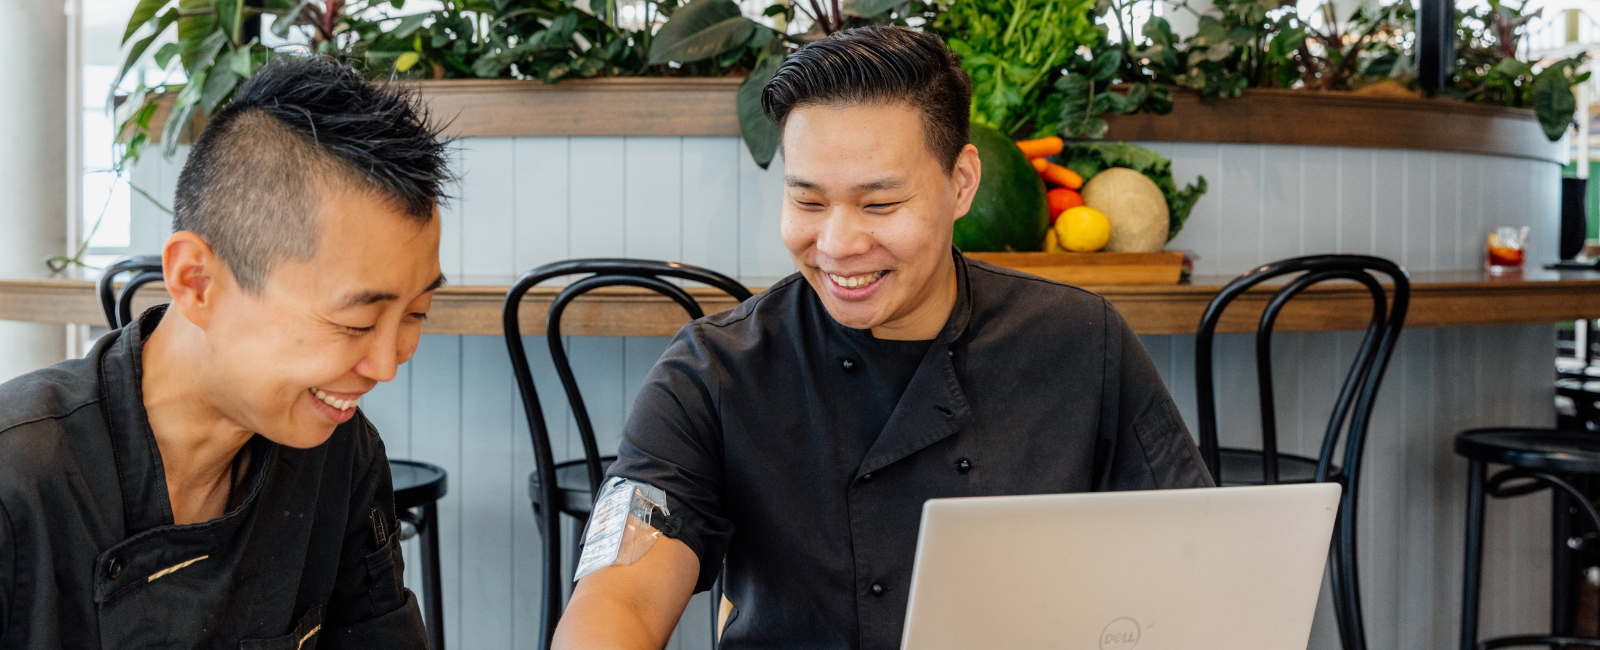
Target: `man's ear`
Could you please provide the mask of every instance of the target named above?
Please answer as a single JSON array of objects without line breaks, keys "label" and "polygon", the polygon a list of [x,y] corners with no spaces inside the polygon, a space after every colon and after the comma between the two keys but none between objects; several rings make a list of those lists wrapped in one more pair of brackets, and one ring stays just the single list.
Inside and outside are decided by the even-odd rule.
[{"label": "man's ear", "polygon": [[953,219],[958,219],[967,214],[975,197],[976,192],[981,180],[981,161],[976,146],[968,144],[960,151],[952,172],[952,179],[957,185],[957,195]]},{"label": "man's ear", "polygon": [[223,283],[231,283],[231,275],[206,241],[191,231],[176,231],[166,242],[163,248],[163,280],[174,306],[191,322],[202,330],[207,330]]}]

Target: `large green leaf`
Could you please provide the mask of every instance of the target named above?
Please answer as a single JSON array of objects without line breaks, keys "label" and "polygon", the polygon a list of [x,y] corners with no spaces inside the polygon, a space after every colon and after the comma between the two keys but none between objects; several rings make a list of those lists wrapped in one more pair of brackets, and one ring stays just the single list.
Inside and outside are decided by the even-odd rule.
[{"label": "large green leaf", "polygon": [[754,160],[762,169],[766,169],[773,159],[779,144],[780,135],[775,126],[765,113],[761,104],[762,91],[781,65],[783,59],[782,55],[770,55],[761,59],[741,84],[736,97],[741,133]]},{"label": "large green leaf", "polygon": [[688,4],[674,11],[667,23],[661,27],[651,44],[649,59],[650,64],[663,64],[671,61],[687,63],[714,57],[747,43],[761,25],[743,17],[737,4],[730,0],[694,0]]},{"label": "large green leaf", "polygon": [[202,72],[212,67],[221,51],[228,41],[227,33],[220,30],[213,32],[204,39],[195,50],[196,54],[189,67],[191,76],[198,72]]},{"label": "large green leaf", "polygon": [[1540,75],[1535,84],[1534,106],[1538,120],[1547,138],[1553,142],[1561,139],[1572,123],[1577,107],[1576,98],[1564,75]]},{"label": "large green leaf", "polygon": [[289,35],[290,29],[294,26],[305,7],[309,4],[310,0],[300,0],[297,4],[287,12],[276,17],[273,22],[270,31],[275,37],[282,39],[287,39]]},{"label": "large green leaf", "polygon": [[[233,69],[231,65],[219,65],[213,67],[205,82],[199,101],[200,110],[207,114],[212,113],[222,101],[237,85],[241,78]],[[241,50],[246,61],[248,61],[248,51]]]},{"label": "large green leaf", "polygon": [[[139,28],[146,24],[156,17],[161,8],[168,4],[169,0],[139,0],[127,24],[121,43],[125,44]],[[158,32],[165,28],[158,28]]]},{"label": "large green leaf", "polygon": [[906,0],[843,0],[841,8],[843,14],[861,17],[871,17],[888,12],[896,6],[902,3]]},{"label": "large green leaf", "polygon": [[[112,93],[121,80],[138,61],[154,40],[160,36],[166,29],[170,25],[180,17],[177,9],[170,9],[161,16],[154,33],[136,42],[130,49],[119,72],[112,85]],[[166,50],[165,45],[162,50]]]},{"label": "large green leaf", "polygon": [[193,114],[194,108],[193,104],[185,105],[180,104],[175,106],[169,115],[163,127],[163,152],[166,157],[171,158],[176,152],[180,133],[183,127],[188,124]]}]

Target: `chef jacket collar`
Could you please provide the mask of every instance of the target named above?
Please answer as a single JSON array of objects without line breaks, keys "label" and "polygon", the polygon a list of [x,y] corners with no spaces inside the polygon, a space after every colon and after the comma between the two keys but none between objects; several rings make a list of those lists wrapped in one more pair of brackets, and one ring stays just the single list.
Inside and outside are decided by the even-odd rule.
[{"label": "chef jacket collar", "polygon": [[959,431],[971,421],[972,413],[955,368],[955,343],[966,331],[972,311],[971,289],[966,258],[952,247],[957,277],[957,298],[946,324],[927,351],[886,424],[866,454],[856,472],[857,479],[890,465]]},{"label": "chef jacket collar", "polygon": [[[142,346],[164,317],[167,305],[160,305],[149,310],[118,333],[117,338],[104,349],[98,363],[102,411],[112,447],[121,491],[125,536],[130,537],[155,528],[174,525],[162,458],[151,428],[142,393]],[[252,450],[248,467],[239,468],[246,473],[235,489],[246,489],[244,503],[251,501],[260,487],[261,475],[273,447],[258,435],[251,440]],[[235,500],[230,498],[229,511],[235,510]]]},{"label": "chef jacket collar", "polygon": [[109,437],[114,450],[116,467],[121,488],[126,535],[131,536],[152,528],[174,523],[166,485],[163,463],[150,426],[142,395],[142,345],[163,318],[166,307],[160,306],[143,313],[132,325],[123,328],[116,339],[104,352],[99,361],[101,403]]}]

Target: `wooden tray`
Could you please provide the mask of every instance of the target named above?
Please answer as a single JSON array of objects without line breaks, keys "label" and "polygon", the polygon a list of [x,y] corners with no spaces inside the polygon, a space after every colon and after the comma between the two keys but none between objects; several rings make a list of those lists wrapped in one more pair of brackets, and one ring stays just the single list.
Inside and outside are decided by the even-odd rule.
[{"label": "wooden tray", "polygon": [[1177,251],[1166,251],[1155,253],[1119,253],[1107,252],[1085,253],[964,253],[967,257],[1039,276],[1050,280],[1077,285],[1175,284],[1180,281],[1184,253]]}]

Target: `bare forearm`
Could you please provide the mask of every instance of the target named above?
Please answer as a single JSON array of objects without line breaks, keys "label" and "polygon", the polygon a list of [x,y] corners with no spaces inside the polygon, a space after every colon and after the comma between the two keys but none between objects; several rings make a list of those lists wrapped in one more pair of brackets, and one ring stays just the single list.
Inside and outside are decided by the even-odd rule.
[{"label": "bare forearm", "polygon": [[582,596],[575,594],[557,629],[553,647],[557,650],[615,649],[620,650],[657,650],[664,647],[670,636],[670,629],[663,636],[639,614],[636,605],[602,594],[589,593]]},{"label": "bare forearm", "polygon": [[556,631],[554,647],[561,650],[613,649],[632,650],[657,650],[665,646],[693,591],[699,570],[698,557],[678,540],[662,537],[633,565],[601,568],[580,580]]}]

